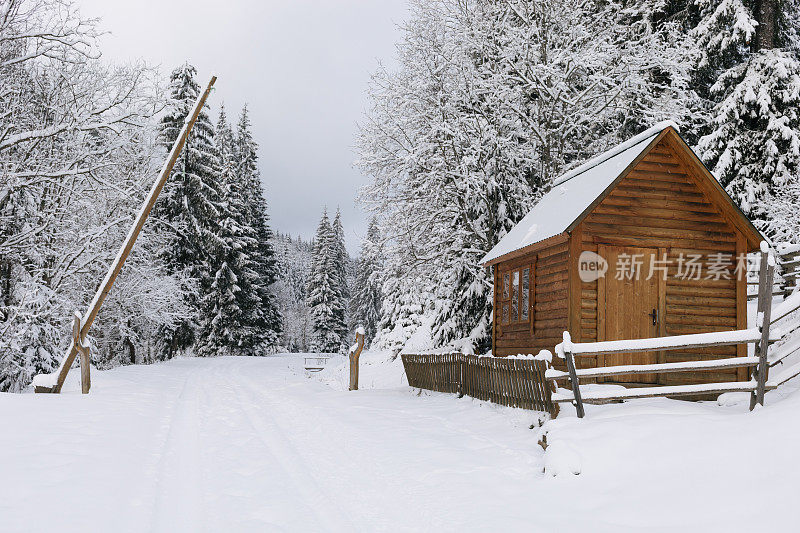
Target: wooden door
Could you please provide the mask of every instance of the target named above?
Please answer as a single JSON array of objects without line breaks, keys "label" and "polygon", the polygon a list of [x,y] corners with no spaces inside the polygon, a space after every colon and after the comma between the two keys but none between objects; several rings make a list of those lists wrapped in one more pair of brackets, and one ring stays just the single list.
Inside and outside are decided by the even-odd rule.
[{"label": "wooden door", "polygon": [[[598,305],[603,315],[601,325],[604,329],[601,333],[603,340],[617,340],[659,337],[659,282],[664,273],[658,269],[658,249],[631,247],[600,246],[598,251],[608,262],[608,272],[600,281],[603,286],[598,292]],[[610,354],[598,359],[598,366],[609,366],[658,363],[658,352]],[[640,383],[657,383],[657,374],[639,374],[610,378],[605,381]]]}]

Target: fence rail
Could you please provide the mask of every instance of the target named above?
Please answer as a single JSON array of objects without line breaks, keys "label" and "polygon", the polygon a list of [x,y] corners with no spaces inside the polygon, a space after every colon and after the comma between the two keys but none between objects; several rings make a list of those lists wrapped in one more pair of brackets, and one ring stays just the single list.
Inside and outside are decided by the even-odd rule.
[{"label": "fence rail", "polygon": [[557,416],[559,407],[552,399],[553,390],[544,376],[550,364],[547,357],[521,359],[486,357],[456,353],[448,354],[403,354],[402,359],[409,385],[413,387],[442,392],[465,395],[503,405],[547,412],[553,417]]}]

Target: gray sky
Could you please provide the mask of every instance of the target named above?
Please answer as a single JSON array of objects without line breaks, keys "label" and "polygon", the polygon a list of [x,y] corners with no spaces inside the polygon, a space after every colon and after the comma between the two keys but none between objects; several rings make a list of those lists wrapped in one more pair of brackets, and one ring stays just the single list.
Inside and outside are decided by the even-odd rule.
[{"label": "gray sky", "polygon": [[356,190],[367,179],[352,167],[354,131],[366,105],[365,90],[371,73],[375,71],[379,61],[392,66],[394,45],[400,36],[396,26],[407,16],[406,0],[124,0],[79,0],[83,15],[102,18],[101,28],[111,33],[102,38],[104,57],[114,60],[142,59],[161,68],[164,75],[186,59],[198,68],[200,83],[204,85],[212,72],[219,77],[211,103],[214,116],[222,99],[233,121],[245,101],[249,105],[256,139],[260,146],[260,166],[274,229],[310,238],[313,234],[324,204],[333,212],[340,205],[350,254],[356,253],[366,226],[366,216],[355,203]]}]

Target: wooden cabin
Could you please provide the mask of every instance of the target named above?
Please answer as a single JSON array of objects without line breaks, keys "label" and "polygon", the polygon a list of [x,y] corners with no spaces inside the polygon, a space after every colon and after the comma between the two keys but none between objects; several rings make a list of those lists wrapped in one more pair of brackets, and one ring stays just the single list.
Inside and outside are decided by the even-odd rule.
[{"label": "wooden cabin", "polygon": [[[494,313],[493,354],[500,356],[551,350],[561,341],[563,331],[568,330],[574,342],[614,340],[730,330],[747,327],[746,276],[740,258],[758,249],[762,236],[696,156],[671,123],[662,123],[576,168],[554,181],[554,186],[521,221],[481,261],[494,269]],[[747,355],[745,345],[689,350],[617,355],[578,360],[581,367],[687,361]],[[720,380],[747,380],[746,368],[720,372],[636,375],[614,379],[624,384],[678,384]]]}]

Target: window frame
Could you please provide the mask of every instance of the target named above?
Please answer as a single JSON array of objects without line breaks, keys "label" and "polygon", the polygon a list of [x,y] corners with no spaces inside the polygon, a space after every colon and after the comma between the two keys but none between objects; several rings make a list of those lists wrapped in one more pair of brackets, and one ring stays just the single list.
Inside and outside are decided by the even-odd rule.
[{"label": "window frame", "polygon": [[[510,269],[502,269],[498,271],[497,281],[499,286],[496,291],[497,295],[497,309],[496,314],[499,326],[515,326],[529,324],[531,332],[533,332],[534,316],[535,268],[535,257],[533,260]],[[528,290],[524,292],[524,273],[527,269],[528,273]],[[517,317],[514,321],[514,303],[516,299]],[[523,318],[525,308],[527,311],[527,317]],[[527,298],[527,306],[523,305]]]}]

